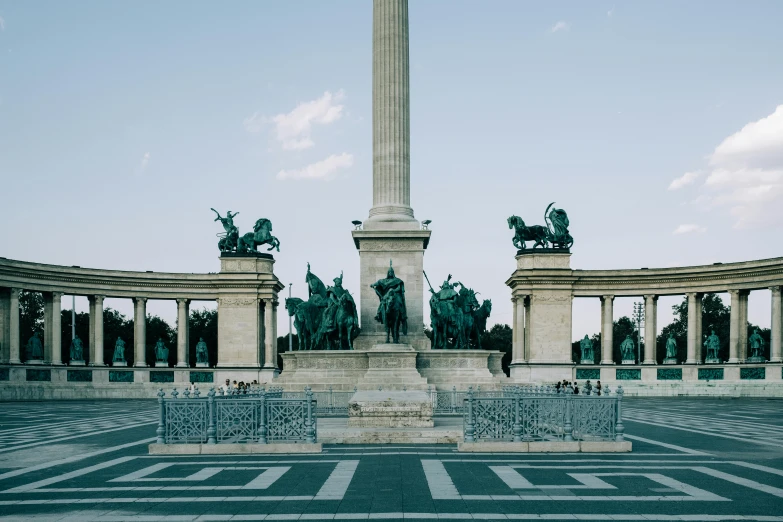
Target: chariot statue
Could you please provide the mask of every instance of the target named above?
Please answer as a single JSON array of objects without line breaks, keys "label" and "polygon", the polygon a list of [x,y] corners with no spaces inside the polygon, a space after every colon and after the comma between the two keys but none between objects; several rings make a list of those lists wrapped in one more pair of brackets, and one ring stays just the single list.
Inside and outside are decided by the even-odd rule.
[{"label": "chariot statue", "polygon": [[521,217],[513,215],[507,219],[508,228],[514,230],[515,234],[511,241],[518,250],[526,250],[526,242],[530,241],[534,242],[533,248],[541,247],[568,250],[572,246],[574,241],[568,230],[569,220],[566,211],[562,209],[553,208],[554,202],[546,208],[544,215],[546,226],[538,225],[527,226]]},{"label": "chariot statue", "polygon": [[70,347],[69,353],[70,357],[70,361],[75,361],[80,362],[84,361],[84,349],[82,340],[76,335],[72,340]]},{"label": "chariot statue", "polygon": [[386,342],[399,343],[399,338],[400,330],[402,330],[403,335],[407,335],[407,312],[405,300],[405,293],[404,282],[400,279],[396,277],[390,260],[389,268],[387,272],[387,277],[377,281],[369,286],[374,290],[380,301],[375,318],[375,320],[384,325],[386,329]]},{"label": "chariot statue", "polygon": [[256,252],[258,246],[265,244],[270,244],[268,250],[279,249],[280,243],[278,239],[271,234],[272,228],[272,224],[270,220],[265,218],[258,219],[255,224],[253,231],[240,236],[238,229],[234,224],[233,219],[239,212],[233,213],[229,210],[223,218],[216,209],[210,208],[216,215],[215,221],[220,221],[225,231],[217,234],[219,238],[218,247],[221,252],[230,253],[247,253]]}]

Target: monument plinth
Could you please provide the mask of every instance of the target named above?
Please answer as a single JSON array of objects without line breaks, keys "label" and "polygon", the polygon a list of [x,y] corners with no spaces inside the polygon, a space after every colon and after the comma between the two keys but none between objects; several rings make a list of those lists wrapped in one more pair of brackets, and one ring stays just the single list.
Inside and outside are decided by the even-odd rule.
[{"label": "monument plinth", "polygon": [[422,391],[359,391],[350,399],[348,411],[349,415],[348,422],[348,428],[389,428],[434,427],[432,405],[429,395]]}]

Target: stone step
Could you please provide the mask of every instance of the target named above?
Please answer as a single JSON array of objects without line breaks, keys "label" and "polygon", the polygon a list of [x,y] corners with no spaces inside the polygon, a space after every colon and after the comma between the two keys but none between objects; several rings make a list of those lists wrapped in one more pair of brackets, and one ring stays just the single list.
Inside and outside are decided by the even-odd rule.
[{"label": "stone step", "polygon": [[318,443],[327,444],[455,444],[462,441],[462,429],[455,429],[431,428],[427,429],[407,428],[345,428],[341,429],[318,429]]}]

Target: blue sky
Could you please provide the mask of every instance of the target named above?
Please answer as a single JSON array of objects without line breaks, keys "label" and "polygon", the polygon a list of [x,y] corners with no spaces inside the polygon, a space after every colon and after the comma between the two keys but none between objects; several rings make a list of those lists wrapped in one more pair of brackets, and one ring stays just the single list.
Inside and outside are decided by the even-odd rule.
[{"label": "blue sky", "polygon": [[[505,220],[512,213],[538,224],[551,200],[568,211],[575,240],[571,267],[589,269],[654,267],[737,261],[780,256],[783,196],[783,2],[559,2],[411,0],[410,7],[412,205],[418,219],[432,219],[432,238],[424,263],[431,280],[442,280],[448,272],[494,301],[492,322],[511,322],[510,294],[503,282],[514,269],[514,251]],[[28,261],[129,270],[207,272],[219,270],[212,207],[241,212],[236,221],[243,232],[259,217],[269,217],[282,244],[275,269],[279,278],[302,297],[307,261],[324,281],[345,270],[345,286],[358,295],[358,257],[350,237],[351,219],[366,219],[371,202],[371,1],[205,2],[0,2],[0,177],[6,221],[0,229],[0,256]],[[598,300],[576,300],[573,338],[600,330]],[[769,326],[768,291],[751,294],[750,321]],[[151,302],[148,310],[174,320],[175,302]],[[670,321],[669,306],[679,299],[661,299],[660,328]],[[616,317],[630,313],[632,298],[616,304]],[[130,303],[108,300],[107,304],[130,314]]]}]

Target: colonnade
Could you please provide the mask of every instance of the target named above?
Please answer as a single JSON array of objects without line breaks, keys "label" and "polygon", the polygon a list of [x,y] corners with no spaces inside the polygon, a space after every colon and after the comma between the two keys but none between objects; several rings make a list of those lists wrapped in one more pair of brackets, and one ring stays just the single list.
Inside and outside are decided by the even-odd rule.
[{"label": "colonnade", "polygon": [[[23,353],[23,340],[20,336],[20,308],[19,301],[22,288],[9,288],[4,291],[0,290],[0,343],[8,346],[0,351],[0,363],[20,364],[27,363]],[[62,292],[41,292],[44,299],[44,315],[43,364],[57,365],[68,364],[62,359],[61,306]],[[104,295],[88,295],[89,309],[89,366],[110,366],[111,361],[104,358]],[[273,299],[259,299],[259,323],[263,325],[263,368],[278,372],[277,357],[277,302]],[[134,311],[134,334],[133,339],[134,367],[144,368],[149,366],[146,355],[146,308],[148,297],[133,297]],[[177,308],[177,334],[175,367],[182,368],[190,367],[189,354],[189,313],[191,299],[185,298],[176,298]]]}]

